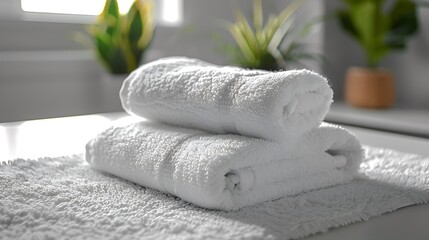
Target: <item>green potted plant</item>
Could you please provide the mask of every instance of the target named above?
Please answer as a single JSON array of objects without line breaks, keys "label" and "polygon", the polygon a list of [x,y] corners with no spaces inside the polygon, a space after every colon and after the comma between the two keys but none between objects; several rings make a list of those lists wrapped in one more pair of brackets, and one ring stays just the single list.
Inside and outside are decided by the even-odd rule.
[{"label": "green potted plant", "polygon": [[345,4],[343,9],[337,12],[338,19],[342,29],[358,43],[364,52],[366,59],[366,67],[350,67],[346,74],[345,91],[345,99],[349,104],[359,107],[382,108],[393,106],[395,93],[394,80],[390,72],[379,67],[380,62],[389,52],[406,48],[407,40],[418,31],[418,23],[416,9],[416,4],[410,0],[397,0],[393,1],[377,0],[340,0]]},{"label": "green potted plant", "polygon": [[[245,18],[243,13],[239,10],[236,11],[236,22],[228,24],[227,28],[234,40],[235,45],[226,45],[228,51],[233,57],[235,63],[243,67],[256,69],[273,70],[277,70],[286,67],[286,63],[301,63],[302,60],[308,59],[313,60],[317,59],[316,54],[310,54],[305,51],[305,46],[302,42],[302,38],[310,32],[311,24],[306,25],[297,35],[293,20],[293,16],[305,0],[295,0],[291,3],[281,12],[277,15],[273,15],[269,16],[267,21],[264,25],[262,4],[262,0],[253,0],[253,18],[251,23]],[[288,42],[287,46],[284,45]]]},{"label": "green potted plant", "polygon": [[120,15],[117,0],[106,0],[104,8],[102,12],[97,18],[94,24],[89,27],[88,31],[91,37],[92,45],[101,64],[112,74],[127,74],[137,68],[145,52],[148,48],[152,39],[154,27],[152,10],[153,6],[152,2],[148,0],[135,0],[128,11],[125,15]]}]

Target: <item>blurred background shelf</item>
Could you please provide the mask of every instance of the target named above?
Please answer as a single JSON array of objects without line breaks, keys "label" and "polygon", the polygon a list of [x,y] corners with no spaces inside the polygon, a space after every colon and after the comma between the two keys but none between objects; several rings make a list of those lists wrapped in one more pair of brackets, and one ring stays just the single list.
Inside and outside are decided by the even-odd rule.
[{"label": "blurred background shelf", "polygon": [[330,110],[325,119],[325,121],[353,126],[362,127],[375,130],[380,130],[389,132],[409,135],[418,137],[429,138],[429,109],[425,109],[421,108],[417,109],[396,107],[387,109],[369,109],[357,108],[350,106],[343,102],[334,102],[332,105]]}]

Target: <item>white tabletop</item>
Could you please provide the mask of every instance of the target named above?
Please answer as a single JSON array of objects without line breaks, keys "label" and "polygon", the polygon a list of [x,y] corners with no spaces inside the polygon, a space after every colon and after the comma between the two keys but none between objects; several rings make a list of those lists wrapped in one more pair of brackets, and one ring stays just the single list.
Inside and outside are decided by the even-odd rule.
[{"label": "white tabletop", "polygon": [[[139,120],[138,118],[129,116],[125,113],[116,113],[100,114],[48,119],[26,121],[22,122],[0,123],[0,162],[17,158],[34,159],[42,157],[52,157],[83,153],[86,142],[99,132],[113,124],[125,124]],[[326,239],[407,239],[429,239],[429,204],[407,207],[385,215],[371,219],[365,222],[353,224],[307,238],[317,240]],[[404,152],[416,153],[429,158],[429,139],[415,137],[345,126],[358,137],[363,144],[394,149]]]}]

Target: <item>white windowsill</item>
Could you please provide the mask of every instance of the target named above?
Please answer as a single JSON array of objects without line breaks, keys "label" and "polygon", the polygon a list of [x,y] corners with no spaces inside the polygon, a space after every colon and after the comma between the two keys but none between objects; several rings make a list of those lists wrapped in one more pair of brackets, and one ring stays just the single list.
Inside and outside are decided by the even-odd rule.
[{"label": "white windowsill", "polygon": [[326,121],[374,129],[410,135],[429,138],[429,109],[416,109],[400,108],[378,109],[366,109],[353,107],[341,102],[333,103],[330,110],[325,119]]}]

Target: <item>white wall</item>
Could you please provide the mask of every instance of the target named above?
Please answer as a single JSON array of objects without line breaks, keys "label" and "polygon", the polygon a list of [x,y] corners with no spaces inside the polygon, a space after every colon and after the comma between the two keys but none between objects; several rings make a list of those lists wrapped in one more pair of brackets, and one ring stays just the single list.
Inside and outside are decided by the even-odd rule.
[{"label": "white wall", "polygon": [[72,34],[83,29],[83,25],[39,22],[30,22],[15,20],[0,20],[0,122],[59,116],[82,114],[107,111],[120,111],[120,104],[114,100],[103,101],[105,93],[98,91],[103,71],[95,60],[91,51],[87,50],[72,40]]}]

